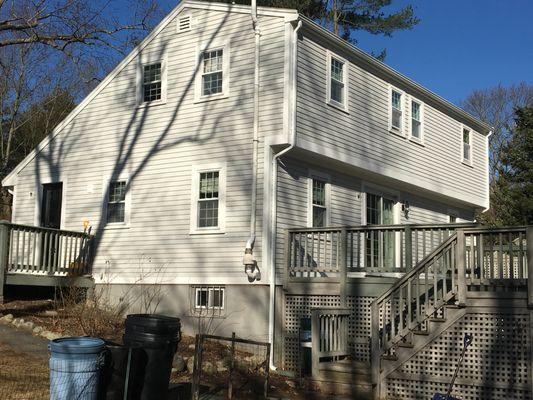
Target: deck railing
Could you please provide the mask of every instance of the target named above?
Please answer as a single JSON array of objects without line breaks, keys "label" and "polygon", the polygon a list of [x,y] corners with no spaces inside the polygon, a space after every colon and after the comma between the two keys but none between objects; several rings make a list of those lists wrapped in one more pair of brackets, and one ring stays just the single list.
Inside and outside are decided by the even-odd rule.
[{"label": "deck railing", "polygon": [[371,313],[372,319],[372,362],[375,370],[374,382],[378,381],[376,369],[382,356],[386,355],[412,331],[421,330],[428,317],[440,318],[439,312],[446,305],[465,306],[470,295],[481,292],[512,291],[527,292],[528,304],[533,306],[533,227],[514,227],[497,229],[483,228],[460,229],[436,248],[385,292],[372,303]]},{"label": "deck railing", "polygon": [[91,274],[90,265],[90,250],[92,237],[89,233],[62,230],[15,224],[0,220],[0,228],[2,232],[0,236],[1,247],[4,253],[0,255],[6,274],[15,274],[19,273],[30,274],[42,274],[58,276],[66,275],[71,276],[85,276]]},{"label": "deck railing", "polygon": [[329,228],[310,228],[288,229],[287,234],[286,263],[287,267],[287,279],[317,279],[322,278],[339,279],[343,273],[358,273],[374,274],[404,272],[408,271],[422,259],[430,253],[458,229],[472,227],[476,225],[468,224],[414,225],[366,226]]}]

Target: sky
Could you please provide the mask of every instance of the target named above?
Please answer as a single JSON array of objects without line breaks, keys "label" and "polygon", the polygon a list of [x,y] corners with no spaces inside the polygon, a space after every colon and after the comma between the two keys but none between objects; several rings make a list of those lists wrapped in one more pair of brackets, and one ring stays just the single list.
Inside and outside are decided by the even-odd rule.
[{"label": "sky", "polygon": [[[385,48],[387,52],[385,63],[439,95],[452,102],[458,104],[474,90],[493,87],[499,84],[506,86],[524,81],[533,85],[533,0],[393,0],[391,10],[410,4],[414,6],[416,15],[421,22],[411,30],[397,32],[391,37],[376,36],[363,32],[356,32],[353,37],[358,40],[357,46],[364,51],[378,53]],[[163,10],[170,10],[180,2],[177,0],[156,0]],[[114,0],[115,8],[127,7],[128,0]]]},{"label": "sky", "polygon": [[399,7],[405,4],[412,4],[421,22],[411,30],[398,32],[391,38],[361,33],[355,34],[359,48],[377,53],[385,47],[387,51],[386,64],[448,100],[457,104],[475,89],[483,89],[501,84],[506,86],[523,81],[533,85],[533,0],[395,0],[392,7]]}]

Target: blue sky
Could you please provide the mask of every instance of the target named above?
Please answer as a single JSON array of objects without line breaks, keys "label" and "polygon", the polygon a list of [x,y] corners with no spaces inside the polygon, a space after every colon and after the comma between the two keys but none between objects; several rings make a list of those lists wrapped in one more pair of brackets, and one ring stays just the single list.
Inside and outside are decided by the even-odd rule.
[{"label": "blue sky", "polygon": [[508,85],[524,81],[533,84],[533,0],[395,0],[392,5],[414,4],[416,15],[422,20],[416,27],[409,31],[396,32],[392,38],[369,35],[364,33],[357,33],[358,45],[362,50],[378,52],[383,48],[387,49],[386,63],[398,71],[404,74],[450,101],[457,103],[468,95],[472,90],[491,87],[499,84]]}]

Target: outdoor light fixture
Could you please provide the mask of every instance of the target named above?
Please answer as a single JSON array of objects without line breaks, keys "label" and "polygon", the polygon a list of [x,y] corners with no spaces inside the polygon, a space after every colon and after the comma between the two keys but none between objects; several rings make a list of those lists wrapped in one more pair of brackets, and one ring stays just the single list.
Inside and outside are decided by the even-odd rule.
[{"label": "outdoor light fixture", "polygon": [[410,218],[409,217],[410,206],[408,201],[405,201],[402,205],[402,210],[404,213],[406,219]]},{"label": "outdoor light fixture", "polygon": [[259,274],[259,270],[257,267],[257,262],[253,254],[252,249],[246,248],[243,258],[244,270],[248,278],[249,283],[259,279],[260,275]]}]

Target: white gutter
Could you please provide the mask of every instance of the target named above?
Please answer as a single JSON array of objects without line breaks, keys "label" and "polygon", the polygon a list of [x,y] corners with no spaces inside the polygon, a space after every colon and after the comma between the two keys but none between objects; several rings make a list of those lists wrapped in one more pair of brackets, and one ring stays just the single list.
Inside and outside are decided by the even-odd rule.
[{"label": "white gutter", "polygon": [[293,149],[296,144],[296,109],[297,69],[297,56],[298,32],[302,25],[302,21],[300,19],[297,26],[293,32],[293,43],[291,77],[291,115],[291,133],[289,146],[273,156],[271,169],[272,179],[271,199],[270,226],[271,237],[270,238],[270,258],[270,293],[269,316],[269,340],[271,347],[269,365],[271,369],[275,370],[276,368],[273,362],[273,358],[275,314],[275,296],[276,274],[276,262],[275,258],[276,242],[277,191],[277,162],[280,157]]}]

